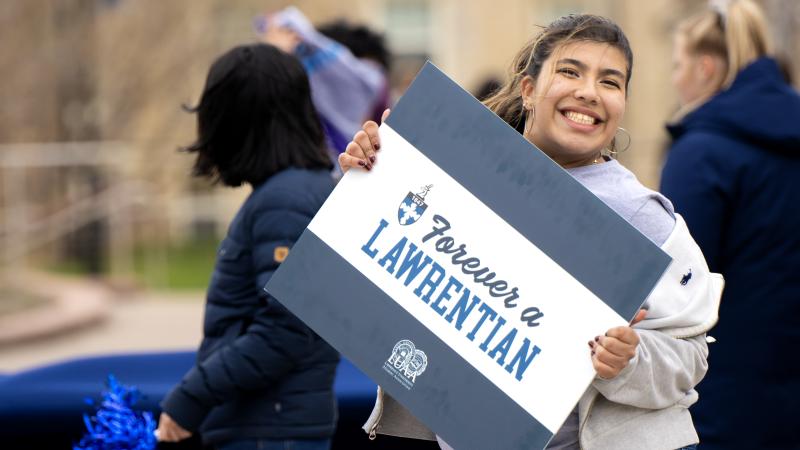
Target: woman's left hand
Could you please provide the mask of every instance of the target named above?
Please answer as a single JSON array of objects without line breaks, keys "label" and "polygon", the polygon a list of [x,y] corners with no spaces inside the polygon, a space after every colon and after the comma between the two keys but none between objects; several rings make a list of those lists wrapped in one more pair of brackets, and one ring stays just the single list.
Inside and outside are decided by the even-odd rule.
[{"label": "woman's left hand", "polygon": [[301,39],[299,34],[290,28],[279,26],[273,17],[267,18],[265,31],[260,36],[261,41],[274,46],[287,53],[292,54],[300,43]]},{"label": "woman's left hand", "polygon": [[167,414],[162,412],[160,416],[158,428],[156,434],[158,441],[165,442],[178,442],[191,437],[192,433],[182,427]]},{"label": "woman's left hand", "polygon": [[604,336],[596,336],[593,341],[589,341],[593,366],[599,376],[604,379],[613,379],[627,366],[629,362],[636,354],[636,349],[639,343],[639,335],[630,327],[644,319],[647,310],[640,310],[629,326],[616,327],[608,330]]}]

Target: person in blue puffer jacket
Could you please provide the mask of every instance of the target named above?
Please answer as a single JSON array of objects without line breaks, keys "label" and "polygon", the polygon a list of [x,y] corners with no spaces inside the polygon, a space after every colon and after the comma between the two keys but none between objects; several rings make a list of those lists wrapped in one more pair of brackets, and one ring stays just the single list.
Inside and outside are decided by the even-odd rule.
[{"label": "person in blue puffer jacket", "polygon": [[158,433],[160,441],[176,442],[199,432],[205,444],[220,449],[281,448],[328,449],[336,424],[336,405],[332,387],[339,356],[335,350],[262,289],[333,189],[332,165],[324,147],[324,134],[311,100],[309,81],[299,60],[265,43],[235,47],[217,59],[211,67],[199,105],[191,110],[198,115],[198,140],[185,150],[197,154],[194,175],[208,177],[227,186],[252,185],[252,191],[234,218],[220,247],[207,293],[203,338],[195,365],[163,401]]},{"label": "person in blue puffer jacket", "polygon": [[800,96],[788,83],[771,53],[766,22],[755,3],[740,0],[732,2],[724,9],[707,11],[682,23],[676,36],[674,83],[686,108],[684,116],[668,127],[673,141],[662,176],[661,191],[672,200],[676,211],[682,214],[705,256],[710,270],[722,274],[726,281],[717,326],[708,332],[718,341],[710,347],[708,373],[697,389],[701,400],[691,408],[703,450],[772,449],[800,449],[800,429],[795,412],[800,393],[800,361],[795,357],[800,347],[800,125]]}]

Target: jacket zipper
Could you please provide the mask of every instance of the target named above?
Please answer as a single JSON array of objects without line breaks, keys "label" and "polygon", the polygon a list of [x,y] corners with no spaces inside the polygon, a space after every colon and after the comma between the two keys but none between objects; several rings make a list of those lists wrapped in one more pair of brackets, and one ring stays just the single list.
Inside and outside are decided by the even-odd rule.
[{"label": "jacket zipper", "polygon": [[375,440],[377,436],[377,431],[376,433],[377,427],[377,421],[371,428],[368,436],[369,440]]},{"label": "jacket zipper", "polygon": [[380,421],[382,417],[383,407],[383,393],[379,386],[378,390],[378,394],[380,397],[380,401],[375,403],[378,403],[378,409],[377,416],[373,424],[370,428],[369,435],[368,433],[369,440],[375,440],[377,436],[377,430]]}]

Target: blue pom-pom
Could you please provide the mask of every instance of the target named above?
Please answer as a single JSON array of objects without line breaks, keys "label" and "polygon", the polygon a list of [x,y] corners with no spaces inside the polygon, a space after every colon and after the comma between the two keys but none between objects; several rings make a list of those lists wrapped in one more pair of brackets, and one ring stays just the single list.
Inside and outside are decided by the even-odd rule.
[{"label": "blue pom-pom", "polygon": [[113,375],[108,375],[108,390],[103,393],[103,399],[95,415],[91,417],[84,415],[84,420],[87,430],[80,442],[74,446],[72,450],[155,450],[157,443],[154,433],[157,425],[150,412],[137,412],[133,410],[133,406],[140,397],[139,391],[134,387],[128,387],[119,383]]}]

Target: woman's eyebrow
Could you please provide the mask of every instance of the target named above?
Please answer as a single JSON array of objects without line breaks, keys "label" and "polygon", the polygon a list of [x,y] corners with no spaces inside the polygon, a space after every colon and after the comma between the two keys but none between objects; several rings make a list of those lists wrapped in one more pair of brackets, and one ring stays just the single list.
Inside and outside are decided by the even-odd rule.
[{"label": "woman's eyebrow", "polygon": [[[572,65],[583,71],[587,70],[588,66],[584,63],[578,60],[570,58],[559,59],[558,64],[567,64]],[[609,68],[604,68],[599,71],[600,76],[615,76],[621,79],[625,79],[624,73],[618,70]]]},{"label": "woman's eyebrow", "polygon": [[577,67],[582,70],[587,70],[588,66],[582,62],[578,60],[570,58],[559,59],[558,64],[566,64],[573,65]]},{"label": "woman's eyebrow", "polygon": [[605,68],[605,69],[600,70],[600,76],[614,76],[619,77],[619,78],[624,80],[625,79],[625,75],[621,71],[614,69],[609,68]]}]

